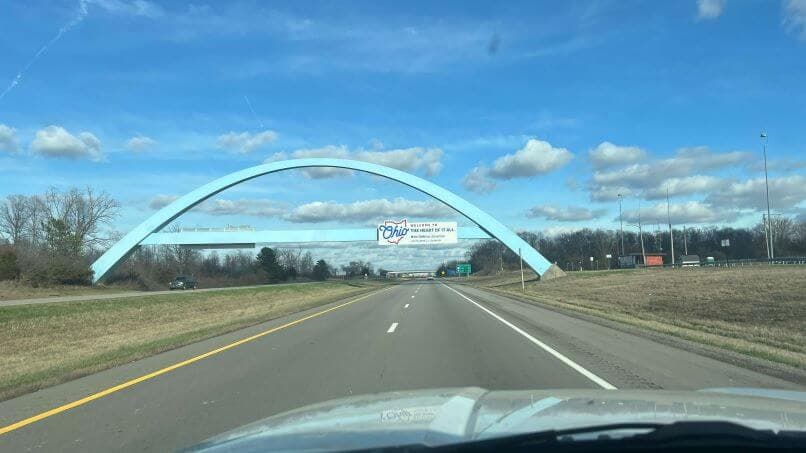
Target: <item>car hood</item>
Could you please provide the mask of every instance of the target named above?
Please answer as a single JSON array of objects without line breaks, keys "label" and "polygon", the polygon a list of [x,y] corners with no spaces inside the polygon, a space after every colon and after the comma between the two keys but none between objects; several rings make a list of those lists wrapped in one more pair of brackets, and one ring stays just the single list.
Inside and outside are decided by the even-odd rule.
[{"label": "car hood", "polygon": [[266,418],[210,439],[194,447],[189,451],[236,451],[301,450],[331,451],[413,444],[436,446],[472,440],[556,429],[565,429],[625,422],[671,423],[677,421],[694,421],[717,420],[738,423],[755,429],[788,430],[806,430],[806,392],[743,388],[708,389],[695,392],[640,390],[631,391],[605,390],[488,391],[479,387],[395,392],[358,396],[316,404]]}]

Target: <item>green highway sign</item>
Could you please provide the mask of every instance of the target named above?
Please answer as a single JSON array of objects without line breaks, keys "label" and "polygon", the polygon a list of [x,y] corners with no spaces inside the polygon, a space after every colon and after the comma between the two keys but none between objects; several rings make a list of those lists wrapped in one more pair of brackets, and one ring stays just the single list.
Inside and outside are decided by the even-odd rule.
[{"label": "green highway sign", "polygon": [[458,264],[456,268],[457,273],[460,274],[468,274],[468,276],[471,272],[471,266],[470,262],[465,264]]}]

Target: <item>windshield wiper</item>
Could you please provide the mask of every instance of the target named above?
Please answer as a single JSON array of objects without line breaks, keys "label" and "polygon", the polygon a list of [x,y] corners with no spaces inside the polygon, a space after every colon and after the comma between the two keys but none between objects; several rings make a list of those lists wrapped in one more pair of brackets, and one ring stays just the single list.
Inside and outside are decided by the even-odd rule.
[{"label": "windshield wiper", "polygon": [[[770,448],[803,448],[806,444],[806,433],[791,431],[776,432],[764,430],[757,430],[730,422],[710,421],[696,422],[686,421],[667,424],[661,423],[616,423],[561,430],[551,430],[478,441],[467,445],[469,452],[476,449],[485,450],[532,448],[544,446],[548,447],[579,446],[581,442],[592,447],[645,448],[678,447],[690,446],[694,447],[711,446],[715,447]],[[623,431],[639,431],[634,434],[628,434]],[[597,437],[590,437],[598,433]]]}]

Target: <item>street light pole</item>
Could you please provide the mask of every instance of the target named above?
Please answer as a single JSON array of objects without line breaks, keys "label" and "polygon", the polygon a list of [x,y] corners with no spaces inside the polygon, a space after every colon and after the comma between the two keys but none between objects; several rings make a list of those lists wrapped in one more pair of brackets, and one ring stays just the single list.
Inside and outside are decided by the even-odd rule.
[{"label": "street light pole", "polygon": [[768,234],[768,259],[774,259],[774,254],[773,235],[770,211],[769,188],[768,182],[767,159],[767,155],[766,151],[767,147],[767,133],[762,131],[760,137],[763,142],[763,150],[764,164],[765,180],[766,198]]},{"label": "street light pole", "polygon": [[673,232],[670,214],[669,194],[668,187],[666,188],[667,210],[667,217],[669,226],[670,240],[671,265],[674,267],[675,262],[674,249],[674,241]]},{"label": "street light pole", "polygon": [[619,202],[619,212],[620,230],[621,250],[622,250],[621,255],[625,257],[624,238],[623,230],[622,211],[622,204],[623,196],[622,194],[618,194]]}]

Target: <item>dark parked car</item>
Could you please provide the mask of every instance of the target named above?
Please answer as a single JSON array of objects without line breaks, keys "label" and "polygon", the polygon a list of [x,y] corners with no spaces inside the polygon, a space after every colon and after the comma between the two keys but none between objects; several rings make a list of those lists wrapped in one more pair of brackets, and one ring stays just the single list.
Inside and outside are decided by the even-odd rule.
[{"label": "dark parked car", "polygon": [[188,289],[197,289],[197,281],[192,277],[182,276],[178,276],[169,283],[169,289],[172,290],[179,289],[183,290]]}]

